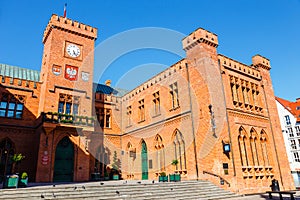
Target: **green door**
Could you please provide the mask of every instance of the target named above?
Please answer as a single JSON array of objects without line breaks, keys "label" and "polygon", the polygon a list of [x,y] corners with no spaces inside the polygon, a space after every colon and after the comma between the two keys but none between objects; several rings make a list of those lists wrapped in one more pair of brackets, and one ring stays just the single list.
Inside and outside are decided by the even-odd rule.
[{"label": "green door", "polygon": [[73,180],[74,159],[74,148],[72,143],[68,137],[64,137],[58,144],[56,148],[55,157],[54,173],[53,177],[53,181],[56,182],[72,182]]},{"label": "green door", "polygon": [[143,140],[142,145],[141,157],[142,165],[142,180],[147,180],[148,178],[148,163],[147,148],[146,144]]}]

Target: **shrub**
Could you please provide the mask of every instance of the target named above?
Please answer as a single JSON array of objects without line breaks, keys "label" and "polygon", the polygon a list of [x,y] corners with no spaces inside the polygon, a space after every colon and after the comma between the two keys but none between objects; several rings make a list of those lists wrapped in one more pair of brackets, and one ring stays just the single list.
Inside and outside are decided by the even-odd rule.
[{"label": "shrub", "polygon": [[25,172],[23,172],[21,176],[21,179],[26,179],[28,176],[29,175]]},{"label": "shrub", "polygon": [[166,176],[166,172],[160,172],[160,176]]}]

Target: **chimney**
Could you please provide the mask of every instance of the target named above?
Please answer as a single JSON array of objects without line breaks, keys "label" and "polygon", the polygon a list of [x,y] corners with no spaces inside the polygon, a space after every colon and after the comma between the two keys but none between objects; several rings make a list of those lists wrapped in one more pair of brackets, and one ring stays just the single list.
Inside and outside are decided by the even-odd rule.
[{"label": "chimney", "polygon": [[111,86],[111,80],[106,80],[105,83],[106,86]]}]

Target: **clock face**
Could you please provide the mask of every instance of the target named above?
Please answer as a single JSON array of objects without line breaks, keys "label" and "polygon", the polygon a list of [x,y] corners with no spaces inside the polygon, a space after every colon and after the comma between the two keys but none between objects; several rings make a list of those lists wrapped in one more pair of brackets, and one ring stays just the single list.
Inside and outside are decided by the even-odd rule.
[{"label": "clock face", "polygon": [[69,56],[73,57],[74,58],[78,57],[80,54],[80,49],[77,45],[73,44],[69,44],[66,49],[67,52]]}]

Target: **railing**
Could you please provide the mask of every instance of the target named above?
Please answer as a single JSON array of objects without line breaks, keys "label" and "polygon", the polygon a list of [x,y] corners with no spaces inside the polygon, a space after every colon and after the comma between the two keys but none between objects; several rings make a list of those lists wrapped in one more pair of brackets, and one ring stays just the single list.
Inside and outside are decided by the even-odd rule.
[{"label": "railing", "polygon": [[65,114],[53,112],[48,112],[46,113],[42,113],[42,116],[43,122],[58,123],[69,124],[85,126],[94,126],[95,118],[93,117],[82,116]]},{"label": "railing", "polygon": [[227,185],[228,183],[229,188],[230,187],[230,183],[222,177],[219,175],[215,174],[211,172],[205,171],[203,171],[203,174],[208,174],[219,178],[221,183],[223,180]]}]

